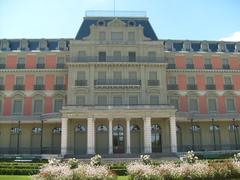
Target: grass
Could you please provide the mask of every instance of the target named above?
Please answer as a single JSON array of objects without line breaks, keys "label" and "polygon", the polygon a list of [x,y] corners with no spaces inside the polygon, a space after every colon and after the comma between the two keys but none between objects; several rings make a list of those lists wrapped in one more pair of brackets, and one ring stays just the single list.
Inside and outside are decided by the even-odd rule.
[{"label": "grass", "polygon": [[117,176],[117,180],[128,180],[128,176]]},{"label": "grass", "polygon": [[0,175],[0,180],[30,180],[31,178],[31,176],[27,176],[15,175]]}]

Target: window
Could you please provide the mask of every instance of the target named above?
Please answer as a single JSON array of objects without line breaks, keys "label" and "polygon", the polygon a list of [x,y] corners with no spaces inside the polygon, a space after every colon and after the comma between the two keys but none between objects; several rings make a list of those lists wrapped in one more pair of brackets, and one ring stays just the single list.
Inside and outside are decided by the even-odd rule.
[{"label": "window", "polygon": [[157,73],[158,72],[153,71],[149,72],[149,80],[157,80]]},{"label": "window", "polygon": [[84,125],[78,124],[77,126],[76,124],[75,131],[76,132],[86,132],[86,127]]},{"label": "window", "polygon": [[105,71],[101,71],[99,72],[98,73],[98,79],[101,80],[106,80],[106,76],[107,78],[106,73]]},{"label": "window", "polygon": [[85,96],[76,96],[76,105],[85,105],[86,103],[86,101]]},{"label": "window", "polygon": [[13,134],[20,134],[22,130],[21,129],[21,128],[14,127],[16,128],[11,128],[10,133]]},{"label": "window", "polygon": [[107,126],[105,125],[98,125],[96,129],[97,129],[97,132],[107,132],[108,130]]},{"label": "window", "polygon": [[39,85],[43,85],[44,83],[44,78],[41,76],[37,76],[36,79],[36,84]]},{"label": "window", "polygon": [[118,95],[120,96],[113,96],[113,104],[116,105],[122,105],[122,96]]},{"label": "window", "polygon": [[156,61],[156,52],[155,51],[151,51],[149,52],[148,53],[148,57],[149,61]]},{"label": "window", "polygon": [[25,58],[21,57],[19,57],[18,60],[18,64],[25,64]]},{"label": "window", "polygon": [[37,60],[37,64],[44,64],[44,57],[38,57]]},{"label": "window", "polygon": [[195,77],[188,77],[188,84],[194,85],[195,83]]},{"label": "window", "polygon": [[129,97],[129,105],[137,105],[138,103],[138,96],[136,95],[132,95],[130,96]]},{"label": "window", "polygon": [[189,103],[189,107],[190,111],[195,112],[199,111],[198,110],[198,103],[197,99],[193,98],[190,98]]},{"label": "window", "polygon": [[35,135],[40,134],[42,133],[42,128],[38,127],[34,127],[36,128],[32,128],[32,134],[37,134]]},{"label": "window", "polygon": [[62,76],[57,76],[56,79],[56,84],[59,85],[63,85],[64,83],[64,77]]},{"label": "window", "polygon": [[123,40],[123,32],[111,32],[111,39],[115,41],[116,39],[116,41],[121,40]]},{"label": "window", "polygon": [[77,74],[77,80],[85,80],[86,79],[86,75],[84,71],[78,71]]},{"label": "window", "polygon": [[231,85],[232,84],[231,77],[224,77],[224,81],[225,85]]},{"label": "window", "polygon": [[171,76],[169,79],[169,84],[175,85],[176,83],[176,77],[175,76]]},{"label": "window", "polygon": [[179,102],[178,98],[171,98],[170,101],[170,105],[173,105],[178,111],[179,109]]},{"label": "window", "polygon": [[129,79],[132,80],[137,80],[137,72],[135,71],[130,71],[129,74]]},{"label": "window", "polygon": [[100,105],[107,105],[107,96],[103,95],[101,95],[97,97],[97,104]]},{"label": "window", "polygon": [[159,96],[157,95],[151,95],[150,98],[150,104],[153,105],[158,105],[159,103]]},{"label": "window", "polygon": [[227,98],[227,111],[230,112],[234,112],[235,110],[235,103],[233,98]]},{"label": "window", "polygon": [[211,98],[209,99],[208,100],[208,111],[211,112],[216,112],[217,110],[217,106],[216,99],[215,98]]},{"label": "window", "polygon": [[6,68],[5,67],[5,58],[4,57],[0,57],[0,69]]},{"label": "window", "polygon": [[0,77],[0,85],[4,85],[4,78],[2,77]]},{"label": "window", "polygon": [[53,127],[52,133],[55,134],[61,134],[62,130],[60,127],[55,127],[54,129]]},{"label": "window", "polygon": [[130,62],[135,62],[136,60],[136,52],[130,52],[128,53],[129,59]]},{"label": "window", "polygon": [[211,64],[211,60],[208,58],[205,59],[205,64]]},{"label": "window", "polygon": [[17,76],[16,79],[16,85],[23,85],[24,83],[24,77],[22,76]]},{"label": "window", "polygon": [[113,52],[114,60],[120,60],[121,58],[121,52],[119,51],[115,51]]},{"label": "window", "polygon": [[58,57],[57,60],[57,64],[64,64],[64,57]]},{"label": "window", "polygon": [[2,100],[0,98],[0,114],[2,114]]},{"label": "window", "polygon": [[214,80],[213,77],[207,77],[207,84],[212,85],[210,84],[214,84]]},{"label": "window", "polygon": [[134,124],[130,126],[130,130],[134,132],[141,130],[140,129],[140,127],[138,125]]},{"label": "window", "polygon": [[192,58],[188,58],[187,60],[187,64],[192,65],[193,63],[193,59]]},{"label": "window", "polygon": [[113,79],[116,80],[121,80],[122,78],[122,72],[118,71],[114,72],[113,73]]},{"label": "window", "polygon": [[104,32],[99,32],[99,40],[102,41],[106,40],[106,33]]},{"label": "window", "polygon": [[106,52],[99,52],[98,55],[99,60],[98,58],[99,62],[106,62]]},{"label": "window", "polygon": [[23,101],[19,99],[15,99],[17,100],[14,100],[13,105],[13,115],[21,115],[22,114],[23,106]]},{"label": "window", "polygon": [[135,32],[128,32],[128,40],[131,41],[135,41]]},{"label": "window", "polygon": [[58,112],[62,109],[63,103],[63,99],[55,99],[54,106],[54,112]]},{"label": "window", "polygon": [[41,114],[43,111],[43,100],[39,99],[35,99],[37,100],[34,100],[34,106],[33,110],[34,114]]}]

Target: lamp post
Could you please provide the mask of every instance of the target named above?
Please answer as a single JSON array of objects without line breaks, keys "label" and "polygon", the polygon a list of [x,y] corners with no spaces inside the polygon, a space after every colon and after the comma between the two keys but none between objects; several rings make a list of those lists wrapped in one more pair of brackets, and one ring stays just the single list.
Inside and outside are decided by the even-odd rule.
[{"label": "lamp post", "polygon": [[214,146],[214,150],[216,150],[216,142],[215,131],[214,118],[212,118],[212,126],[213,130],[212,128],[213,134],[213,138]]},{"label": "lamp post", "polygon": [[193,118],[190,119],[191,124],[191,128],[192,140],[192,149],[193,151],[195,149],[194,145],[195,147],[194,143],[195,145],[194,140],[194,135],[193,122]]}]

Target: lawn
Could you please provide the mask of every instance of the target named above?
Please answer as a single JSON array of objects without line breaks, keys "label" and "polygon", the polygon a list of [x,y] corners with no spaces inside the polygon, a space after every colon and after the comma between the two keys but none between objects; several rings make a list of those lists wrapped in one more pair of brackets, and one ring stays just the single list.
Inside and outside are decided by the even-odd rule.
[{"label": "lawn", "polygon": [[0,180],[28,180],[32,179],[30,177],[32,176],[28,176],[14,175],[0,175]]}]

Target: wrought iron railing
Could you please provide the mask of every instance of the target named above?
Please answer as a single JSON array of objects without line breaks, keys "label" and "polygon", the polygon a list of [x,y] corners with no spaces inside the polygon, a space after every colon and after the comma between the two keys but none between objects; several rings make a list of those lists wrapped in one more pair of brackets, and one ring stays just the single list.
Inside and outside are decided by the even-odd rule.
[{"label": "wrought iron railing", "polygon": [[141,80],[133,79],[99,79],[94,81],[94,85],[141,85]]}]

